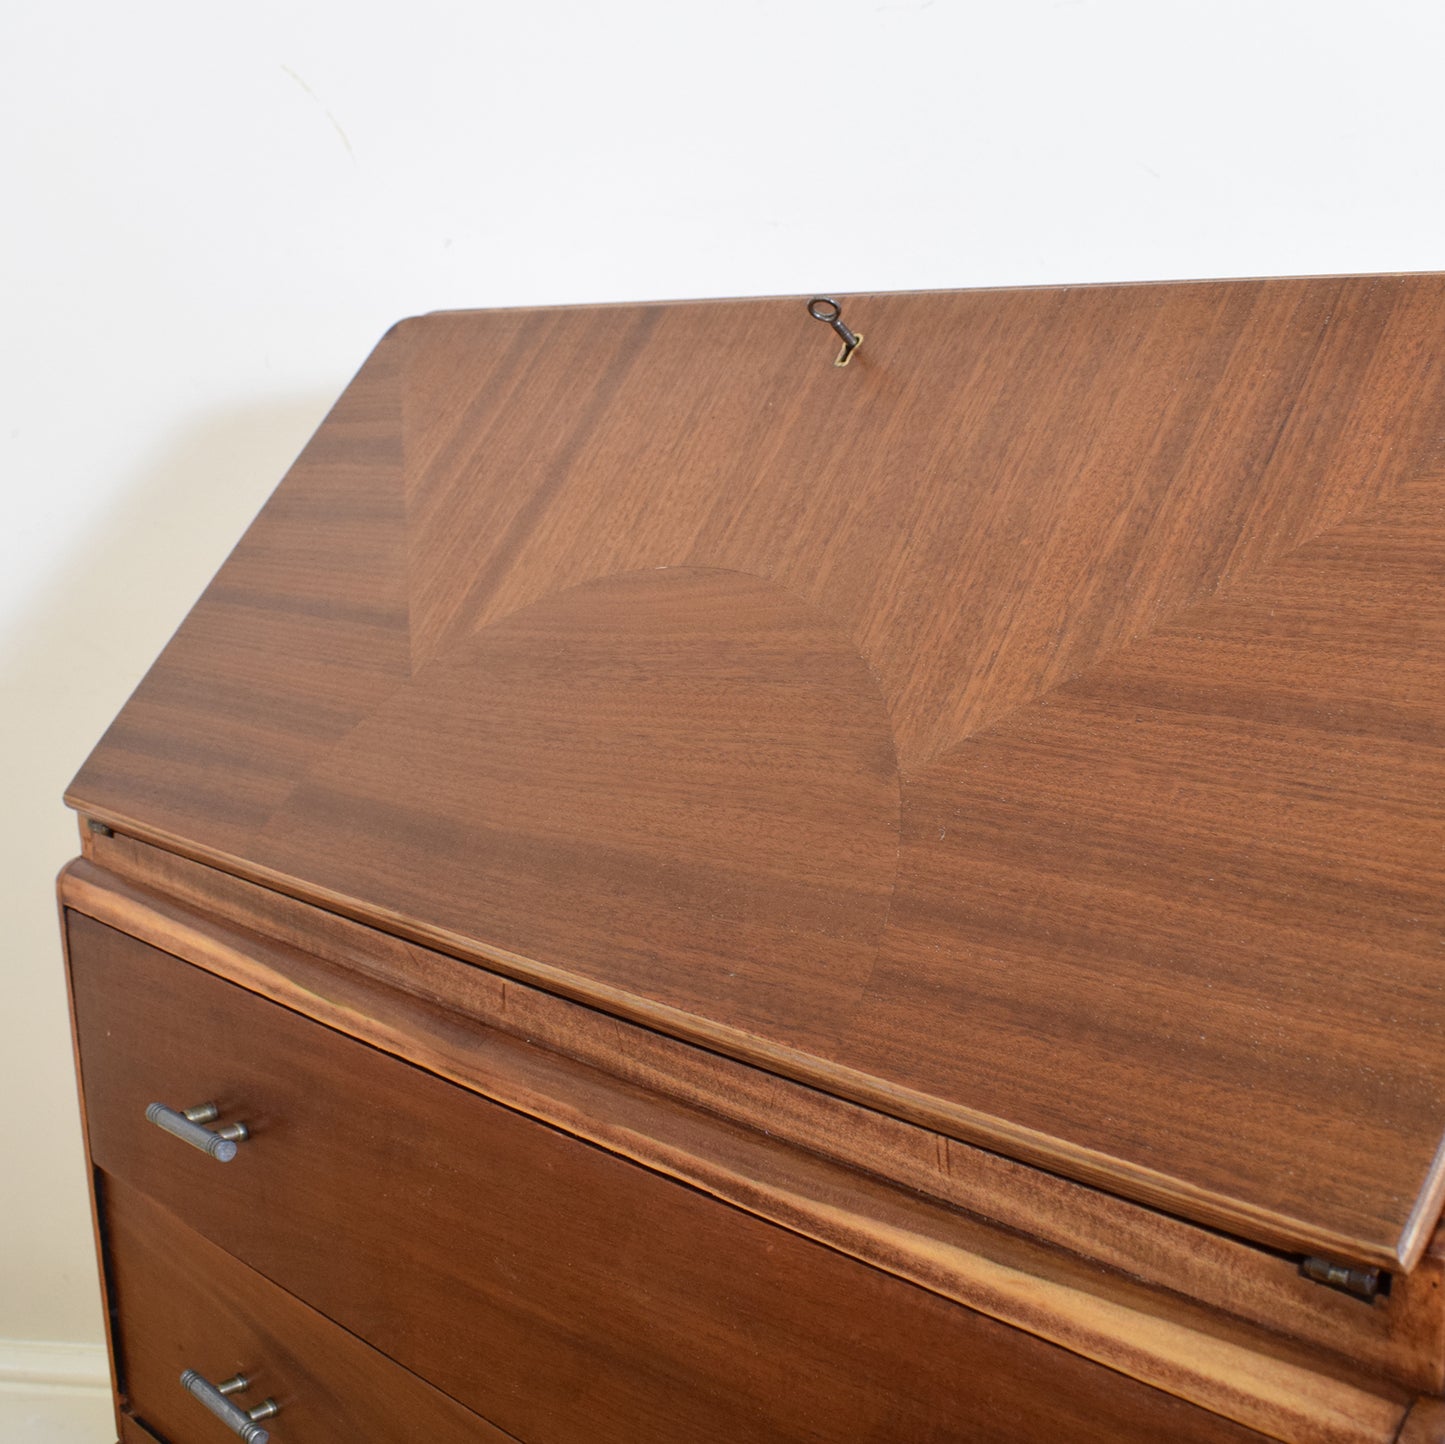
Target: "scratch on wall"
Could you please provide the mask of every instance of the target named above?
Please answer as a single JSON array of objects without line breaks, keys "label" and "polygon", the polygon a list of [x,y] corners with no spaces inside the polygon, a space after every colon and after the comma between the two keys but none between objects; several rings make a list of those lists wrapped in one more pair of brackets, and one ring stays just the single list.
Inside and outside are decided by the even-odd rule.
[{"label": "scratch on wall", "polygon": [[355,161],[355,155],[347,134],[331,112],[302,77],[288,66],[282,64],[281,68],[316,104],[323,112],[337,134],[350,157]]}]

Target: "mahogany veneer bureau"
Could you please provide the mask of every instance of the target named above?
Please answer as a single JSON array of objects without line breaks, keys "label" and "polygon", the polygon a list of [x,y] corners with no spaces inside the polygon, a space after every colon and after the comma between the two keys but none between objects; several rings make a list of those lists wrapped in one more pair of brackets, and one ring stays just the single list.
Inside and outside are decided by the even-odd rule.
[{"label": "mahogany veneer bureau", "polygon": [[439,315],[404,322],[383,339],[72,784],[84,849],[59,882],[123,1440],[450,1441],[1420,1441],[1445,1439],[1445,1243],[1439,1234],[1445,1101],[1445,277],[1396,276],[851,297],[842,309],[864,343],[846,356],[798,299]]}]

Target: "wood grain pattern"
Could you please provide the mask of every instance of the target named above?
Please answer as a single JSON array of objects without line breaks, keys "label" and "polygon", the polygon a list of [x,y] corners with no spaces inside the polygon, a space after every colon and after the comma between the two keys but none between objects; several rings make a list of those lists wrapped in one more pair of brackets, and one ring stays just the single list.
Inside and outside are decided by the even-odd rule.
[{"label": "wood grain pattern", "polygon": [[1278,1346],[1234,1321],[1259,1324],[1415,1389],[1439,1391],[1445,1383],[1445,1240],[1371,1305],[1303,1279],[1295,1261],[1158,1214],[694,1048],[326,914],[118,836],[89,840],[93,856],[164,889],[164,896],[81,862],[61,879],[64,904],[360,1040],[402,1056],[451,1081],[888,1272],[1245,1422],[1264,1394],[1268,1419],[1279,1420],[1284,1367],[1301,1370],[1290,1404],[1295,1432],[1308,1434],[1331,1387],[1302,1356],[1284,1365]]},{"label": "wood grain pattern", "polygon": [[[1341,1240],[1398,1236],[1398,1254],[1417,1258],[1438,1216],[1443,1179],[1435,1165],[1445,1121],[1445,875],[1445,485],[1404,487],[1389,506],[1321,534],[1259,577],[1241,581],[987,732],[907,785],[901,884],[868,1001],[871,1030],[858,1062],[907,1086],[968,1098],[981,1110],[1119,1157],[1131,1153],[1176,1176],[1223,1138],[1231,1148],[1216,1161],[1223,1190],[1271,1212],[1290,1212],[1305,1179]],[[1113,1103],[1188,1057],[1188,1110],[1156,1102],[1174,1121],[1140,1148],[1135,1119]],[[1270,1108],[1238,1084],[1263,1070],[1271,1082]],[[1367,1140],[1369,1164],[1342,1177],[1351,1141]],[[1051,1079],[1071,1080],[1066,1106]]]},{"label": "wood grain pattern", "polygon": [[93,784],[156,819],[205,816],[208,840],[237,850],[286,798],[299,775],[409,674],[399,395],[401,349],[392,337],[381,343],[306,448],[166,648],[166,665],[144,679],[86,768]]},{"label": "wood grain pattern", "polygon": [[[95,1160],[111,1178],[146,1189],[205,1236],[517,1437],[544,1441],[821,1440],[1242,1439],[1260,1435],[706,1199],[348,1041],[98,924],[76,917],[72,942],[84,1066],[92,1099]],[[227,1117],[244,1116],[253,1134],[234,1163],[222,1166],[144,1123],[142,1100],[166,1092],[213,1096]],[[1409,1397],[1385,1390],[1361,1417],[1362,1398],[1321,1379],[1318,1439],[1384,1442],[1392,1437]],[[124,1277],[116,1287],[123,1320],[130,1309]],[[146,1337],[153,1322],[125,1324]]]},{"label": "wood grain pattern", "polygon": [[512,1438],[346,1333],[199,1236],[154,1201],[114,1180],[104,1179],[102,1189],[112,1291],[118,1303],[125,1394],[130,1412],[173,1442],[227,1439],[226,1429],[178,1384],[183,1371],[194,1368],[214,1384],[243,1373],[255,1386],[233,1400],[246,1409],[274,1397],[281,1410],[268,1427],[279,1444],[350,1444],[360,1439],[425,1441],[429,1444],[509,1444]]},{"label": "wood grain pattern", "polygon": [[[1394,1267],[1419,1261],[1445,1185],[1445,1001],[1436,982],[1445,912],[1441,625],[1445,279],[1413,276],[857,297],[847,307],[869,346],[840,371],[796,300],[437,316],[395,329],[77,779],[69,800],[127,831],[344,913],[941,1131],[1261,1241]],[[888,742],[903,800],[896,889],[878,859],[897,799],[877,760]],[[758,716],[786,669],[761,638],[793,639],[794,710]],[[681,595],[719,574],[739,578],[708,612]],[[612,649],[579,645],[591,597]],[[577,837],[557,814],[567,790],[581,799]],[[795,864],[817,836],[817,879]],[[651,745],[659,783],[637,762]]]},{"label": "wood grain pattern", "polygon": [[427,669],[356,727],[275,813],[256,843],[274,866],[299,873],[347,835],[345,883],[404,915],[428,914],[441,927],[465,932],[482,898],[496,944],[557,957],[606,957],[651,995],[748,1031],[779,1027],[798,1038],[825,1037],[841,1028],[864,991],[882,934],[898,861],[898,784],[887,715],[875,682],[848,641],[790,595],[757,578],[698,568],[665,568],[585,585],[507,617]]}]

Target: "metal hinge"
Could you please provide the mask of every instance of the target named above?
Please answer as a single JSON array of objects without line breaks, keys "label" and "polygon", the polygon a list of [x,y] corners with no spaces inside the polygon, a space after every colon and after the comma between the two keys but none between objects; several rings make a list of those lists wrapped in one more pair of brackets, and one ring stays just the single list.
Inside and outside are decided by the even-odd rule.
[{"label": "metal hinge", "polygon": [[1300,1272],[1306,1278],[1363,1299],[1372,1300],[1387,1289],[1389,1276],[1376,1267],[1354,1267],[1336,1263],[1320,1257],[1307,1257],[1301,1261]]}]

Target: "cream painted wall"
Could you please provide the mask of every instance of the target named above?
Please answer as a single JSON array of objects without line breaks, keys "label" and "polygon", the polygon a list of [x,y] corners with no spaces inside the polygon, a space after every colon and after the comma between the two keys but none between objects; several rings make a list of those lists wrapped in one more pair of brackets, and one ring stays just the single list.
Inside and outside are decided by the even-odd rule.
[{"label": "cream painted wall", "polygon": [[1435,3],[1121,0],[624,0],[528,4],[293,0],[224,5],[196,0],[52,0],[8,7],[0,26],[0,283],[5,289],[0,367],[0,754],[4,759],[0,987],[0,1338],[87,1340],[101,1336],[51,892],[53,875],[76,846],[60,791],[374,339],[398,316],[442,307],[1197,276],[1445,268],[1445,180],[1441,160],[1445,11]]}]

